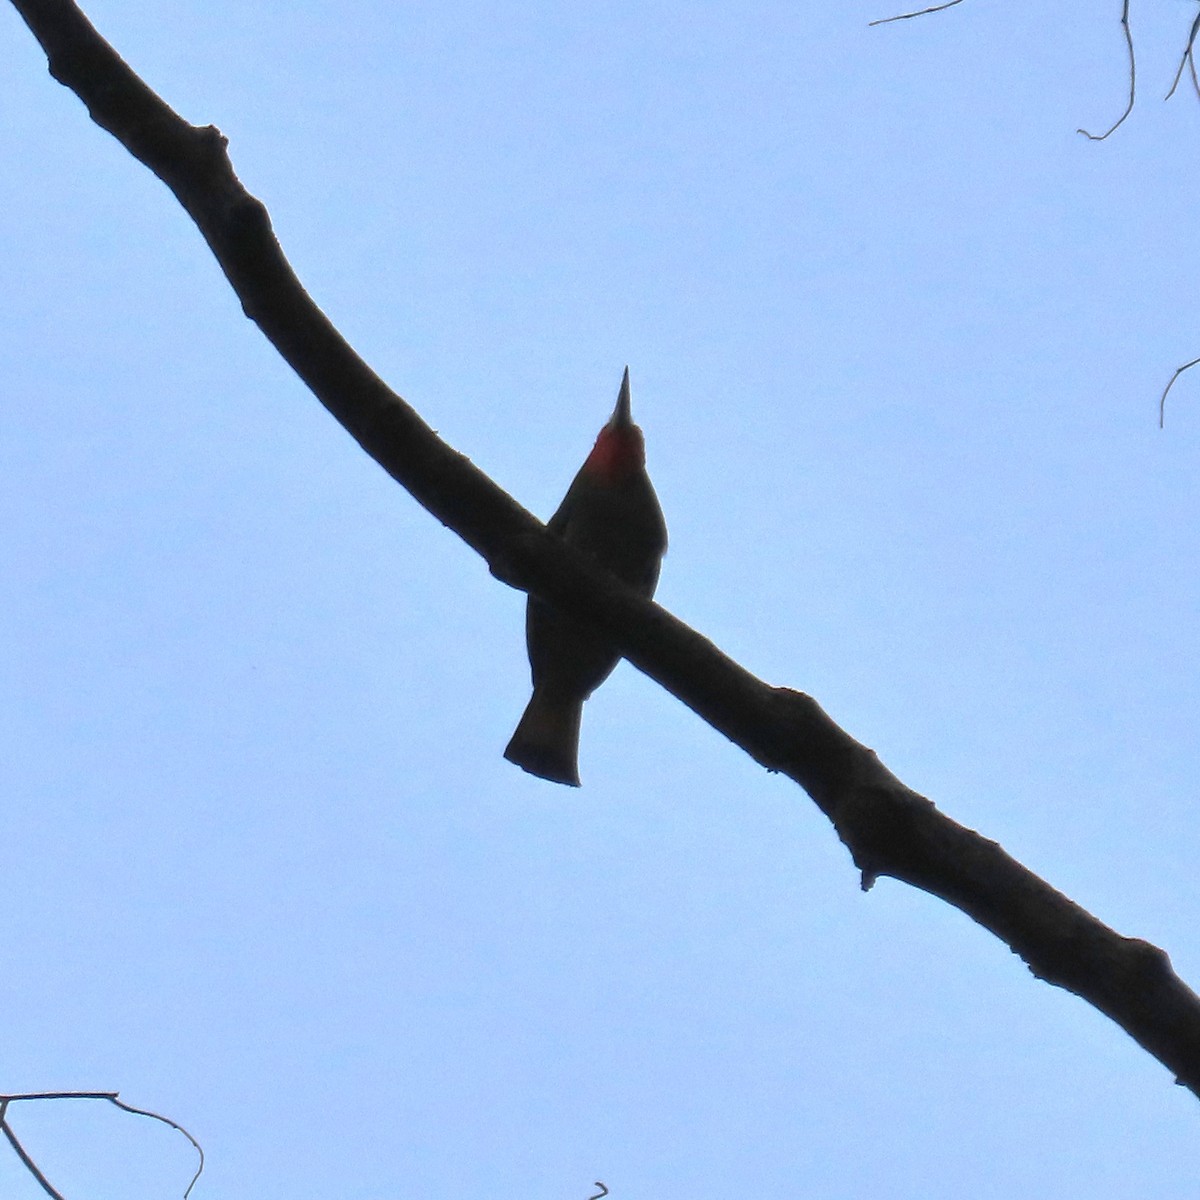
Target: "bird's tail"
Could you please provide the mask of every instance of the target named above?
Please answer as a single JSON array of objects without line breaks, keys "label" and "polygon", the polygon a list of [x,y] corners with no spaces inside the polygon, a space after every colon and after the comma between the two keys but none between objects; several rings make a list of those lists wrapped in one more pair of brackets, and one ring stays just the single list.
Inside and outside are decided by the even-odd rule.
[{"label": "bird's tail", "polygon": [[576,787],[580,786],[577,761],[583,702],[559,697],[536,687],[523,715],[504,752],[504,757],[527,772],[549,781]]}]

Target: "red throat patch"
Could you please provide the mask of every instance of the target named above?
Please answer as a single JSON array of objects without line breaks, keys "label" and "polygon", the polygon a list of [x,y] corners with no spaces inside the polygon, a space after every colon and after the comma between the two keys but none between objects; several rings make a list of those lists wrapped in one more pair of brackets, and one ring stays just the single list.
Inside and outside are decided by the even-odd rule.
[{"label": "red throat patch", "polygon": [[584,469],[589,473],[605,480],[616,480],[628,475],[644,466],[645,457],[643,436],[639,427],[630,425],[615,429],[606,425],[600,432],[593,448],[585,462]]}]

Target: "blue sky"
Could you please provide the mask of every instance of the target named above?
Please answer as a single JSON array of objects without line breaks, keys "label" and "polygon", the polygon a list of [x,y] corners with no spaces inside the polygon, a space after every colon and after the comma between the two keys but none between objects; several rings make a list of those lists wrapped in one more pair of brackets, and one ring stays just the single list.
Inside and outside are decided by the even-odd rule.
[{"label": "blue sky", "polygon": [[[587,706],[578,793],[525,777],[500,756],[529,692],[520,598],[363,457],[245,319],[198,234],[169,195],[56,85],[15,11],[0,5],[0,552],[0,785],[4,798],[0,1090],[110,1089],[185,1123],[210,1157],[197,1198],[317,1196],[584,1200],[603,1179],[615,1200],[751,1197],[1141,1197],[1194,1189],[1197,1102],[1120,1031],[1083,1003],[1036,982],[1006,948],[942,903],[883,879],[869,895],[817,809],[624,665]],[[625,363],[672,538],[658,598],[767,680],[807,690],[910,785],[1008,850],[1118,930],[1165,946],[1183,978],[1199,983],[1196,766],[1200,377],[1180,381],[1160,432],[1156,398],[1174,366],[1200,353],[1194,282],[1199,104],[1187,93],[1161,104],[1195,7],[1172,0],[1134,8],[1142,102],[1104,145],[1077,136],[1116,119],[1127,89],[1117,6],[965,3],[940,16],[868,30],[887,5],[439,4],[93,2],[86,11],[127,60],[188,120],[218,125],[307,288],[368,361],[446,437],[534,511],[549,516],[611,408]],[[193,1168],[190,1148],[167,1129],[86,1107],[19,1111],[13,1123],[72,1200],[179,1195]],[[13,1200],[41,1194],[1,1152],[0,1193]]]}]

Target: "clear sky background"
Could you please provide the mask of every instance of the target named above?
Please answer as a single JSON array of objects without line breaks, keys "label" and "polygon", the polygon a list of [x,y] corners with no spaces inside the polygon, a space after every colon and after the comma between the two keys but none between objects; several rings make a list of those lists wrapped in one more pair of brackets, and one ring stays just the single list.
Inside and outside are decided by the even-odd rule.
[{"label": "clear sky background", "polygon": [[[1004,946],[945,904],[885,879],[868,893],[816,807],[625,664],[586,709],[579,793],[529,778],[500,757],[528,695],[522,600],[360,453],[245,318],[199,235],[162,185],[86,117],[9,6],[0,3],[0,881],[0,1091],[110,1087],[187,1125],[209,1154],[196,1199],[586,1200],[603,1179],[614,1200],[1167,1196],[1195,1194],[1200,1105],[1158,1064],[1083,1002],[1038,982]],[[1141,101],[1129,123],[1103,145],[1075,133],[1116,119],[1127,89],[1118,4],[969,1],[942,15],[868,30],[891,4],[278,0],[89,0],[87,12],[128,61],[189,121],[217,124],[310,292],[366,359],[446,437],[536,513],[549,516],[612,406],[625,364],[672,539],[658,597],[767,681],[807,690],[910,785],[1005,848],[1118,930],[1164,945],[1184,979],[1200,984],[1198,753],[1200,374],[1180,381],[1159,431],[1157,396],[1174,367],[1200,353],[1197,289],[1200,103],[1187,91],[1162,104],[1196,6],[1175,0],[1135,3]],[[182,1194],[194,1157],[171,1131],[112,1111],[48,1106],[12,1114],[46,1172],[74,1200],[141,1200]],[[42,1194],[0,1146],[0,1196],[22,1200]]]}]

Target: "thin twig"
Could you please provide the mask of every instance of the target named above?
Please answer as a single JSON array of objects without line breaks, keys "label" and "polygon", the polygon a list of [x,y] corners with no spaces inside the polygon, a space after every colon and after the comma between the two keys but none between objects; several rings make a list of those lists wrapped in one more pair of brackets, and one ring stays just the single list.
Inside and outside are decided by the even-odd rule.
[{"label": "thin twig", "polygon": [[1129,23],[1129,0],[1123,0],[1123,8],[1121,22],[1126,43],[1129,65],[1129,96],[1126,108],[1116,122],[1104,134],[1096,135],[1080,127],[1077,132],[1092,140],[1102,141],[1106,139],[1121,126],[1133,111],[1136,91],[1136,64],[1135,51]]},{"label": "thin twig", "polygon": [[197,1140],[183,1127],[172,1119],[155,1112],[134,1107],[119,1099],[119,1092],[97,1091],[68,1091],[12,1094],[0,1096],[0,1126],[26,1166],[52,1196],[60,1196],[48,1183],[17,1141],[4,1116],[10,1102],[24,1101],[77,1099],[84,1100],[104,1100],[127,1112],[156,1120],[183,1134],[198,1152],[199,1165],[183,1196],[183,1200],[187,1199],[204,1169],[204,1152]]},{"label": "thin twig", "polygon": [[5,1118],[0,1123],[0,1129],[28,1171],[50,1197],[54,1200],[65,1200],[64,1196],[51,1184],[21,1144]]},{"label": "thin twig", "polygon": [[199,1163],[196,1171],[183,1195],[183,1200],[187,1199],[204,1169],[204,1151],[200,1144],[185,1128],[169,1117],[147,1110],[139,1109],[120,1100],[116,1093],[106,1097],[117,1107],[132,1114],[144,1116],[158,1121],[183,1134],[197,1151],[199,1158]]},{"label": "thin twig", "polygon": [[943,11],[962,2],[962,0],[947,0],[947,2],[917,11],[908,12],[881,19],[870,21],[867,27],[872,27],[897,21],[910,19]]},{"label": "thin twig", "polygon": [[1164,389],[1160,399],[1160,428],[1164,427],[1165,409],[1165,402],[1169,392],[1177,380],[1183,373],[1200,364],[1200,356],[1176,369],[1170,380]]},{"label": "thin twig", "polygon": [[1164,99],[1169,100],[1175,92],[1182,76],[1185,66],[1191,65],[1192,79],[1200,94],[1200,83],[1196,83],[1196,69],[1194,61],[1194,45],[1200,30],[1200,13],[1198,13],[1192,25],[1187,43],[1171,87]]},{"label": "thin twig", "polygon": [[601,1200],[609,1194],[609,1191],[605,1185],[600,1181],[594,1181],[594,1186],[600,1187],[601,1191],[595,1195],[589,1198],[589,1200]]}]

